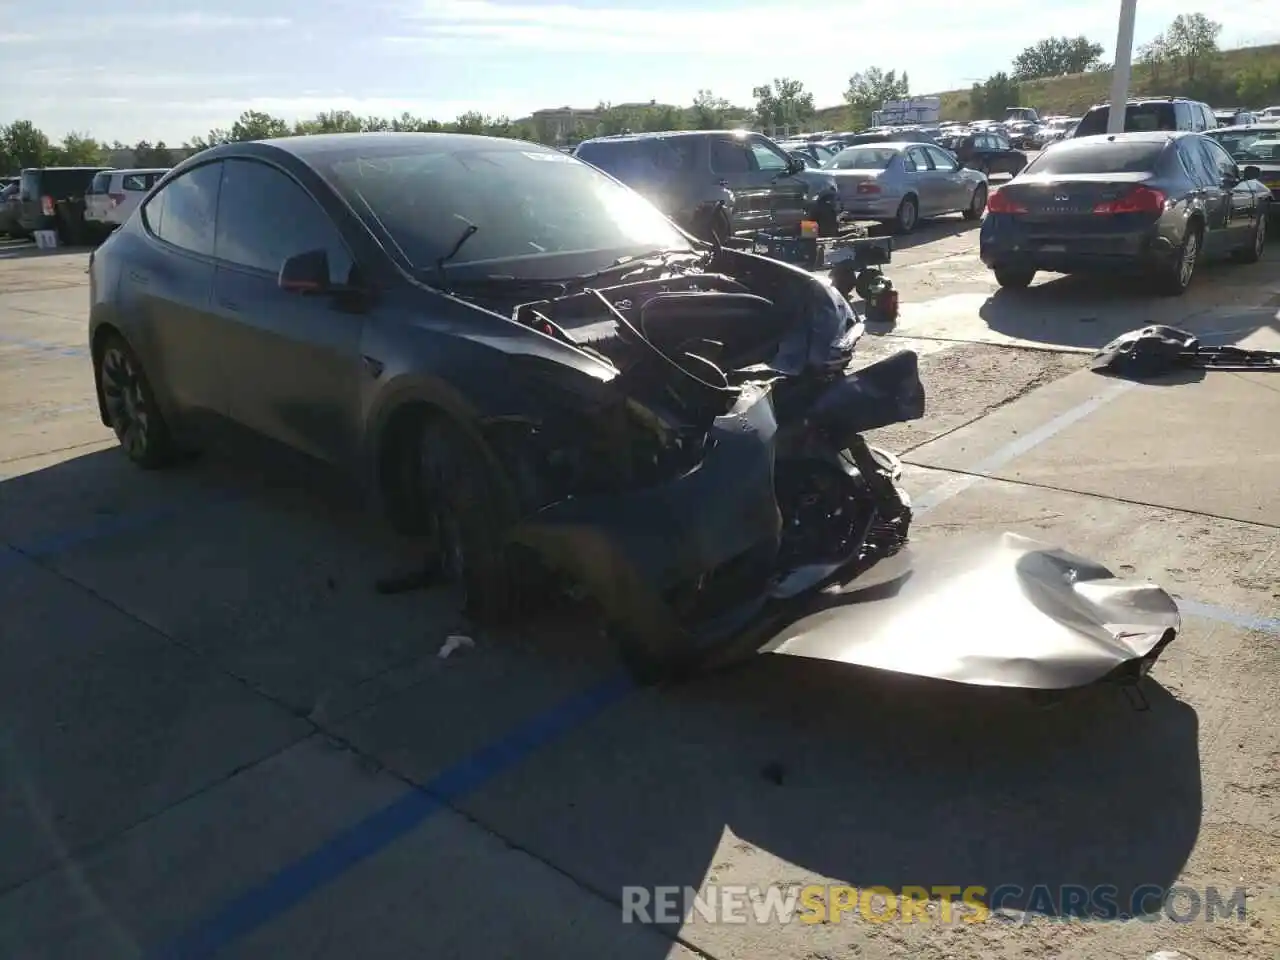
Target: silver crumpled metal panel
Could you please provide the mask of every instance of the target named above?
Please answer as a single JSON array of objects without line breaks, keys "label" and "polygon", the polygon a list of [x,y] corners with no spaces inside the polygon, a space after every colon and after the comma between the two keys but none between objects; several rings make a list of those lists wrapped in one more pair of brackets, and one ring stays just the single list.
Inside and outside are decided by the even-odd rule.
[{"label": "silver crumpled metal panel", "polygon": [[762,648],[766,652],[827,660],[967,684],[1060,691],[1084,686],[1103,678],[1121,665],[1146,657],[1172,639],[1182,624],[1175,600],[1157,585],[1118,578],[1101,564],[1019,535],[1006,532],[997,536],[957,538],[906,548],[848,584],[832,587],[817,596],[810,609]]}]

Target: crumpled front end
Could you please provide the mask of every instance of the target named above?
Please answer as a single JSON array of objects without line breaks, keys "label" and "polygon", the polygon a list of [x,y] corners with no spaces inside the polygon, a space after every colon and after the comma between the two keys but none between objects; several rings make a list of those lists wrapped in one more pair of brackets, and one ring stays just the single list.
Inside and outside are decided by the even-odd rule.
[{"label": "crumpled front end", "polygon": [[1143,677],[1180,629],[1181,619],[1174,599],[1154,584],[1120,579],[1101,564],[1016,534],[1006,534],[910,547],[853,581],[817,597],[761,649],[768,652],[826,660],[973,685],[1052,691],[1080,688],[1102,680],[1133,682]]},{"label": "crumpled front end", "polygon": [[543,561],[583,588],[598,604],[613,627],[634,642],[647,645],[652,659],[671,661],[686,655],[679,647],[700,640],[709,642],[735,632],[763,605],[776,564],[781,536],[781,518],[774,492],[774,442],[777,426],[768,387],[747,387],[734,407],[711,423],[702,460],[679,476],[644,488],[568,498],[549,505],[526,518],[512,533],[512,540],[534,551]]}]

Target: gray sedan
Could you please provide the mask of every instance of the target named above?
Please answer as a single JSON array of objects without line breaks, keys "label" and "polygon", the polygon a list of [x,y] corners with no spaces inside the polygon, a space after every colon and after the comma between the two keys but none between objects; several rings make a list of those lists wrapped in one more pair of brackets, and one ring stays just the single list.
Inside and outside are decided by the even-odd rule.
[{"label": "gray sedan", "polygon": [[822,165],[822,171],[831,175],[836,182],[844,211],[856,219],[877,220],[892,225],[896,232],[904,234],[913,231],[920,219],[956,212],[971,220],[979,219],[985,210],[988,193],[987,177],[981,172],[966,168],[949,152],[933,144],[886,142],[849,147]]}]

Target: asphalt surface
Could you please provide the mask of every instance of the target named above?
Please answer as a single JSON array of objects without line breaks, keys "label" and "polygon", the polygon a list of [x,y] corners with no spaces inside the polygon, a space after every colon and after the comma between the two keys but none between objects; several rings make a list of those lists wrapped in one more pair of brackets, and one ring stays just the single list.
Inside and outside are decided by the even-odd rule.
[{"label": "asphalt surface", "polygon": [[[0,246],[0,857],[0,955],[6,958],[243,957],[381,958],[890,958],[1145,958],[1165,950],[1198,959],[1280,956],[1280,434],[1280,376],[1213,372],[1158,385],[1124,385],[1085,370],[1089,349],[1152,320],[1194,328],[1208,340],[1280,348],[1280,249],[1259,265],[1207,267],[1184,299],[1157,299],[1130,285],[1048,277],[1018,295],[998,291],[976,258],[976,226],[948,217],[900,243],[890,270],[905,303],[898,328],[865,337],[867,359],[907,347],[920,352],[931,409],[922,421],[882,431],[877,441],[902,454],[922,508],[914,530],[921,549],[963,533],[1014,530],[1102,560],[1120,575],[1153,579],[1180,597],[1184,629],[1145,686],[1145,713],[1111,690],[1048,712],[989,695],[773,656],[678,687],[636,692],[620,681],[613,652],[571,616],[495,635],[471,630],[441,591],[378,597],[372,583],[415,555],[346,503],[341,490],[311,472],[220,454],[165,474],[131,469],[96,418],[86,349],[86,253]],[[1138,888],[1181,886],[1178,903],[1123,922],[1063,920],[1033,901],[976,923],[946,922],[937,899],[915,922],[878,922],[855,911],[829,923],[760,921],[726,906],[714,922],[695,912],[686,923],[622,923],[628,886],[794,891],[811,885],[1118,889],[1123,907]],[[1210,887],[1247,890],[1245,919],[1195,913]]]}]

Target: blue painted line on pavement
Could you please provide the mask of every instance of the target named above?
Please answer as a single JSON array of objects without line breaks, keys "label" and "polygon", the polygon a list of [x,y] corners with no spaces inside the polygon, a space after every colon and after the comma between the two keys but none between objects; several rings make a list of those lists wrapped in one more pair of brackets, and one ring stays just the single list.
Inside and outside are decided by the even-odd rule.
[{"label": "blue painted line on pavement", "polygon": [[1252,631],[1280,635],[1280,618],[1247,613],[1242,613],[1218,606],[1181,598],[1175,598],[1179,610],[1185,614]]},{"label": "blue painted line on pavement", "polygon": [[399,799],[343,831],[312,852],[290,864],[262,884],[231,901],[183,935],[147,955],[148,960],[200,960],[211,957],[286,912],[363,861],[392,845],[454,800],[470,792],[526,759],[530,754],[603,712],[635,689],[629,677],[612,677],[529,719],[524,725],[447,769],[420,789],[412,789]]}]

